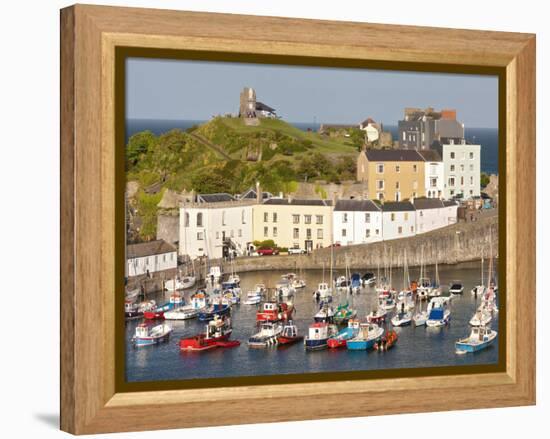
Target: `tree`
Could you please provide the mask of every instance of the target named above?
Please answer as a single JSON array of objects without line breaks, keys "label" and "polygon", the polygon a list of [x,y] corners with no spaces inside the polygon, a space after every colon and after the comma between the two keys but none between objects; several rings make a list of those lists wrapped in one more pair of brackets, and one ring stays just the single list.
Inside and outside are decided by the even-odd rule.
[{"label": "tree", "polygon": [[483,189],[484,188],[488,185],[490,181],[490,177],[485,173],[481,173],[480,176],[480,185]]},{"label": "tree", "polygon": [[129,138],[126,150],[126,168],[127,170],[134,166],[138,164],[139,160],[146,154],[150,151],[155,144],[157,140],[156,136],[150,131],[143,131],[133,135]]}]

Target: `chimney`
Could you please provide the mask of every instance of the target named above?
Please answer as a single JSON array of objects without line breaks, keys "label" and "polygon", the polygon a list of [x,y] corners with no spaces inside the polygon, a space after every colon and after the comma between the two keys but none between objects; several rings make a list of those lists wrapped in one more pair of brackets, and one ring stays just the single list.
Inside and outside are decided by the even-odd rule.
[{"label": "chimney", "polygon": [[256,202],[261,205],[263,196],[261,186],[258,180],[256,183]]},{"label": "chimney", "polygon": [[292,201],[292,196],[289,192],[287,195],[287,198],[289,205]]}]

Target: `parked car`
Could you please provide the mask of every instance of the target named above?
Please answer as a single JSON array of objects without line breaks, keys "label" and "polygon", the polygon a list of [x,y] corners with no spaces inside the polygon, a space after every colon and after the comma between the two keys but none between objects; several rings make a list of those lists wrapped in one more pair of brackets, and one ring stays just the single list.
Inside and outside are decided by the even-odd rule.
[{"label": "parked car", "polygon": [[276,255],[278,254],[278,250],[273,248],[268,247],[266,248],[261,248],[257,250],[258,255],[262,256],[271,255]]},{"label": "parked car", "polygon": [[341,244],[339,243],[334,243],[330,245],[328,246],[330,247],[341,247]]},{"label": "parked car", "polygon": [[306,250],[299,248],[288,248],[288,253],[289,255],[302,254],[306,254]]}]

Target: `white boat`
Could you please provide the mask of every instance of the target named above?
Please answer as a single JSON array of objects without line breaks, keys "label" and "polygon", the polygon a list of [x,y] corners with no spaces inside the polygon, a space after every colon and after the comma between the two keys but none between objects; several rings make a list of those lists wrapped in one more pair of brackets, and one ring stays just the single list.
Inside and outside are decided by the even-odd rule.
[{"label": "white boat", "polygon": [[464,288],[463,284],[459,281],[452,281],[449,288],[449,293],[453,295],[459,295],[463,294],[464,290]]},{"label": "white boat", "polygon": [[386,297],[380,297],[379,300],[379,308],[380,308],[387,311],[394,309],[396,306],[396,302],[394,298],[390,296]]},{"label": "white boat", "polygon": [[455,344],[456,353],[461,354],[471,352],[475,352],[489,347],[494,341],[498,335],[497,331],[492,330],[484,326],[473,327],[469,336],[466,338],[458,340]]},{"label": "white boat", "polygon": [[402,291],[398,294],[396,307],[400,310],[411,310],[415,308],[415,306],[414,295],[412,291],[408,290],[406,291]]},{"label": "white boat", "polygon": [[288,278],[284,277],[276,284],[276,291],[278,295],[282,297],[286,297],[293,296],[295,292],[295,290],[291,284],[291,282]]},{"label": "white boat", "polygon": [[207,275],[207,281],[212,285],[219,283],[220,280],[222,276],[221,266],[211,266],[209,271]]},{"label": "white boat", "polygon": [[349,285],[349,283],[346,277],[344,276],[339,276],[335,281],[335,287],[338,288],[347,288]]},{"label": "white boat", "polygon": [[164,313],[164,318],[167,320],[185,320],[197,317],[199,313],[207,308],[208,304],[208,299],[207,294],[201,291],[196,293],[191,297],[190,304],[188,305],[178,307]]},{"label": "white boat", "polygon": [[292,280],[292,287],[295,289],[299,289],[304,288],[306,287],[306,283],[305,280],[296,278]]},{"label": "white boat", "polygon": [[413,317],[414,326],[423,326],[425,325],[428,318],[428,314],[427,311],[418,311]]},{"label": "white boat", "polygon": [[436,258],[435,269],[435,280],[428,294],[429,298],[438,297],[442,296],[442,290],[440,282],[437,259]]},{"label": "white boat", "polygon": [[412,314],[409,310],[404,312],[399,312],[394,315],[391,320],[392,325],[395,326],[406,326],[411,324],[412,320]]},{"label": "white boat", "polygon": [[260,327],[260,331],[253,335],[249,338],[248,343],[249,347],[254,348],[263,348],[271,346],[277,345],[278,342],[277,337],[282,333],[283,327],[280,323],[267,322],[263,322]]},{"label": "white boat", "polygon": [[421,250],[420,276],[419,278],[416,294],[420,301],[428,298],[430,294],[432,287],[432,283],[430,278],[426,277],[425,273],[424,258],[424,247],[422,245]]},{"label": "white boat", "polygon": [[449,323],[451,316],[451,312],[449,308],[450,299],[447,297],[437,297],[431,299],[428,305],[427,314],[428,312],[428,317],[426,321],[426,326],[431,327],[438,327],[443,326]]},{"label": "white boat", "polygon": [[177,279],[167,280],[165,283],[165,288],[169,291],[173,291],[187,289],[192,288],[196,282],[196,278],[193,276],[186,276]]},{"label": "white boat", "polygon": [[172,329],[169,325],[165,324],[158,325],[150,329],[148,325],[143,323],[137,326],[135,330],[135,334],[132,340],[135,347],[140,347],[152,345],[160,343],[168,340],[169,336],[172,331]]},{"label": "white boat", "polygon": [[314,317],[315,322],[325,322],[332,323],[334,316],[334,311],[332,307],[324,303]]},{"label": "white boat", "polygon": [[126,290],[125,293],[125,300],[130,301],[137,299],[141,292],[141,290],[140,288],[136,288],[132,290]]},{"label": "white boat", "polygon": [[485,326],[489,324],[492,320],[492,313],[485,309],[480,309],[482,310],[477,310],[468,323],[472,326]]},{"label": "white boat", "polygon": [[318,284],[318,287],[314,295],[320,298],[321,299],[326,299],[332,296],[332,290],[326,282],[322,282]]},{"label": "white boat", "polygon": [[256,305],[260,303],[262,299],[262,294],[256,291],[250,291],[247,293],[247,297],[246,299],[243,303],[247,305]]}]

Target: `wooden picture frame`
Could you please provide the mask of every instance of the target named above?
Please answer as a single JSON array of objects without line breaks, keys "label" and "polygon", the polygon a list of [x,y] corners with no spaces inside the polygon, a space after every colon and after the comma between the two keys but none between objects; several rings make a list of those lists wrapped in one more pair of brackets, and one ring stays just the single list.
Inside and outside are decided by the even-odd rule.
[{"label": "wooden picture frame", "polygon": [[[267,422],[535,404],[535,36],[527,34],[397,26],[220,14],[77,5],[61,10],[61,430],[77,434],[204,426],[251,422],[250,418],[230,417],[229,413],[254,410],[253,422]],[[118,176],[116,164],[115,111],[116,78],[115,53],[121,47],[224,53],[239,52],[261,56],[321,57],[325,59],[343,59],[380,65],[390,63],[405,70],[409,65],[428,71],[444,65],[466,70],[473,68],[501,69],[504,80],[501,97],[506,101],[504,150],[506,179],[504,188],[505,242],[506,333],[504,371],[485,373],[334,381],[327,385],[311,382],[121,392],[116,384],[116,306],[117,272],[115,268],[115,242],[124,225],[117,213],[115,187]],[[422,401],[412,397],[414,389],[423,389]]]}]

